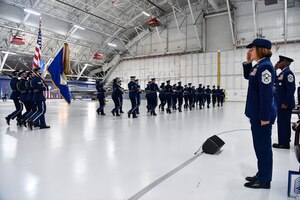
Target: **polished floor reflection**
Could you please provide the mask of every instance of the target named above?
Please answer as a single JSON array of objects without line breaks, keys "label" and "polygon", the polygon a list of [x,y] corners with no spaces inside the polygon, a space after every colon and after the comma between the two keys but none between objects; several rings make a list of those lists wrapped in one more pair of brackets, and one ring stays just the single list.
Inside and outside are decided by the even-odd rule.
[{"label": "polished floor reflection", "polygon": [[[299,166],[294,155],[294,149],[273,151],[274,161],[273,180],[271,190],[253,190],[243,187],[245,175],[253,175],[256,171],[256,162],[248,120],[243,115],[244,103],[228,103],[222,108],[176,112],[171,114],[159,113],[157,117],[147,115],[143,103],[139,119],[128,119],[126,114],[120,117],[113,117],[110,112],[113,102],[107,102],[106,116],[98,116],[95,110],[98,105],[96,101],[73,101],[71,107],[59,100],[47,101],[47,111],[46,118],[47,124],[52,125],[50,129],[36,129],[31,131],[26,128],[16,126],[16,122],[12,121],[10,126],[6,125],[4,118],[13,108],[13,102],[0,102],[0,200],[120,200],[126,199],[169,200],[181,200],[185,199],[210,200],[278,200],[287,199],[287,178],[288,170],[298,170]],[[158,180],[193,157],[194,153],[205,140],[212,135],[223,132],[240,129],[220,135],[226,143],[219,154],[215,155],[202,154],[172,175],[162,181]],[[276,125],[273,129],[273,140],[277,142]],[[129,109],[129,102],[125,100],[124,111]],[[152,188],[146,187],[155,182]]]}]

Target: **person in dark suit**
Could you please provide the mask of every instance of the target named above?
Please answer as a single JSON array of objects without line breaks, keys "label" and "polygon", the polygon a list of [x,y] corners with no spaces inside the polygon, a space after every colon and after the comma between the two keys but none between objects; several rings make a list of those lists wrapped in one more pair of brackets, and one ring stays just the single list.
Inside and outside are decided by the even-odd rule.
[{"label": "person in dark suit", "polygon": [[290,149],[291,127],[291,119],[292,111],[295,106],[295,102],[294,95],[296,87],[295,82],[295,78],[294,74],[289,67],[293,60],[293,59],[283,56],[279,56],[279,61],[275,64],[275,69],[280,69],[281,71],[277,77],[275,85],[276,87],[276,92],[277,114],[278,136],[278,143],[274,143],[273,146],[275,148],[286,149]]},{"label": "person in dark suit", "polygon": [[[272,55],[271,48],[272,45],[270,41],[265,39],[256,39],[246,47],[250,49],[247,54],[246,62],[243,63],[244,74],[244,78],[248,80],[248,88],[246,104],[245,114],[250,120],[252,134],[255,153],[256,153],[258,170],[255,176],[246,177],[247,183],[244,184],[245,187],[258,189],[259,188],[268,189],[271,187],[272,173],[272,149],[271,142],[272,124],[274,123],[276,116],[276,105],[273,94],[273,89],[275,78],[275,71],[270,59]],[[253,67],[252,65],[253,59],[257,62]]]}]

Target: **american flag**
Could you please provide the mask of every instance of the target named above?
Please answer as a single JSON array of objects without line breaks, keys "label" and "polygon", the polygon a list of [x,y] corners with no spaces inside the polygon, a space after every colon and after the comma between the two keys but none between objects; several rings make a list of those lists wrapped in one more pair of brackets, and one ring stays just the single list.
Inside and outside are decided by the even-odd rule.
[{"label": "american flag", "polygon": [[35,53],[33,61],[33,68],[37,68],[40,67],[41,52],[42,46],[42,42],[41,27],[41,17],[39,23],[38,35],[37,42],[35,50]]}]

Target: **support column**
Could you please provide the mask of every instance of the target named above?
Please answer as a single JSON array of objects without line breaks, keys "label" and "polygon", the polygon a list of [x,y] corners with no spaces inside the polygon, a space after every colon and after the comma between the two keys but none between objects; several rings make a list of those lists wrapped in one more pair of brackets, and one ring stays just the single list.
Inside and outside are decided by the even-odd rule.
[{"label": "support column", "polygon": [[217,85],[220,86],[221,76],[221,54],[219,49],[218,51],[218,55],[217,53],[218,61],[218,70],[217,81]]}]

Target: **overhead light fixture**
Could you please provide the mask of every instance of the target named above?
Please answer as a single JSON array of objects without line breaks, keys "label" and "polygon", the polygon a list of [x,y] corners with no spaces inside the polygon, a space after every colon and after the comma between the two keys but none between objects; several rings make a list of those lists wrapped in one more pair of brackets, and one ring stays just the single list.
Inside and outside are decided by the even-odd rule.
[{"label": "overhead light fixture", "polygon": [[151,15],[149,14],[144,11],[142,13],[147,16],[149,17]]},{"label": "overhead light fixture", "polygon": [[16,53],[5,51],[1,51],[2,53],[12,55],[16,55]]},{"label": "overhead light fixture", "polygon": [[113,47],[117,47],[117,45],[112,43],[108,43],[108,45]]},{"label": "overhead light fixture", "polygon": [[24,9],[24,11],[32,14],[40,16],[41,14],[35,11],[30,10],[28,9]]},{"label": "overhead light fixture", "polygon": [[74,25],[74,27],[82,30],[84,30],[86,29],[82,27],[77,25]]}]

